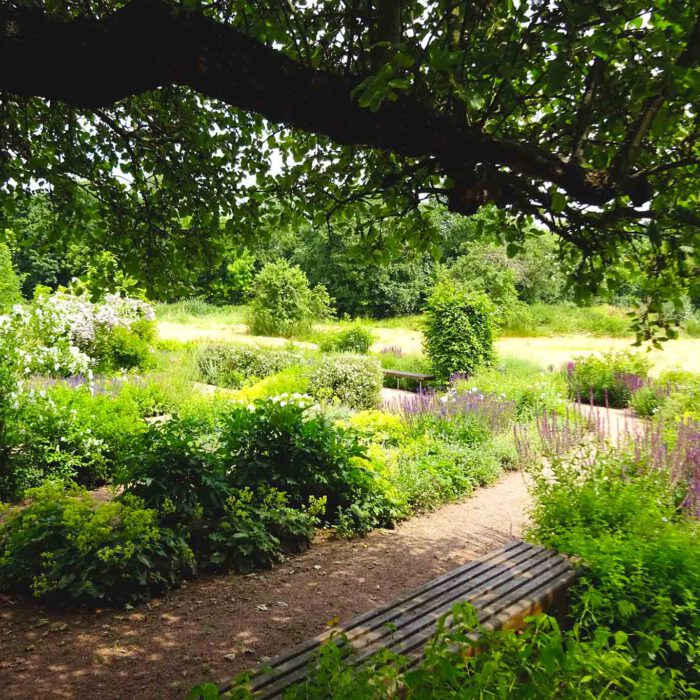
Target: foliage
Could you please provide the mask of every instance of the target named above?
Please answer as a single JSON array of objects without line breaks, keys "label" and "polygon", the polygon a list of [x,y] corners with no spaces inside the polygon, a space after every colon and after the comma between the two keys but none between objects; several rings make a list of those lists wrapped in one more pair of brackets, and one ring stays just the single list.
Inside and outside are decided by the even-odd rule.
[{"label": "foliage", "polygon": [[321,338],[318,344],[319,348],[322,352],[344,352],[360,354],[367,354],[374,340],[373,332],[362,326],[357,324],[355,325],[333,333],[325,333]]},{"label": "foliage", "polygon": [[513,270],[503,261],[507,260],[504,251],[493,246],[487,247],[475,246],[469,248],[465,254],[460,256],[447,268],[444,275],[458,285],[467,288],[472,292],[478,292],[488,297],[494,307],[493,320],[498,325],[518,316],[522,305],[518,303],[518,296],[515,285],[515,275]]},{"label": "foliage", "polygon": [[323,285],[317,285],[312,289],[304,272],[297,266],[293,266],[283,259],[277,262],[266,264],[255,279],[249,313],[248,325],[252,334],[289,337],[309,331],[315,322],[330,318],[332,311],[332,301]]},{"label": "foliage", "polygon": [[[335,301],[338,313],[356,317],[385,318],[418,313],[434,282],[434,261],[429,254],[417,252],[405,245],[392,256],[369,256],[363,241],[363,224],[369,224],[368,220],[337,222],[335,235],[328,237],[325,227],[303,226],[297,235],[299,239],[291,259],[302,268],[312,283],[324,285]],[[378,222],[376,226],[380,235],[392,236],[395,226],[390,222]]]},{"label": "foliage", "polygon": [[630,398],[629,405],[635,412],[639,416],[643,418],[651,418],[658,410],[663,400],[658,390],[653,386],[645,385],[633,393]]},{"label": "foliage", "polygon": [[443,437],[432,435],[425,435],[409,443],[401,451],[397,466],[397,482],[412,511],[427,511],[472,493],[476,488],[494,482],[502,473],[502,468],[496,454],[488,444],[471,445],[467,443],[448,440]]},{"label": "foliage", "polygon": [[307,548],[314,536],[314,527],[318,516],[324,512],[325,499],[311,499],[309,508],[289,508],[287,495],[273,489],[261,489],[256,494],[247,488],[233,492],[226,502],[223,515],[209,533],[205,566],[248,571],[255,567],[269,568],[280,559],[280,552],[296,552]]},{"label": "foliage", "polygon": [[31,389],[21,395],[16,409],[7,425],[7,441],[11,448],[5,468],[0,476],[0,497],[11,500],[19,498],[27,488],[38,486],[47,478],[69,481],[91,488],[109,482],[131,448],[132,443],[145,426],[138,404],[128,395],[93,394],[85,384],[74,386],[58,384],[44,388]]},{"label": "foliage", "polygon": [[234,484],[241,488],[273,487],[286,493],[292,506],[299,507],[308,503],[310,497],[327,499],[327,519],[332,522],[340,507],[346,507],[369,492],[372,479],[354,460],[365,453],[355,434],[331,423],[314,409],[308,396],[283,396],[260,400],[253,405],[236,407],[224,416],[221,433],[223,466],[230,471]]},{"label": "foliage", "polygon": [[30,308],[16,307],[0,331],[10,333],[21,347],[24,367],[27,373],[39,373],[51,376],[68,376],[87,372],[94,367],[106,371],[147,366],[150,362],[151,346],[155,339],[154,311],[148,303],[140,299],[109,295],[100,303],[94,305],[85,294],[81,296],[63,292],[48,295],[47,290],[39,288]]},{"label": "foliage", "polygon": [[455,387],[458,392],[471,390],[498,396],[515,404],[515,418],[521,422],[527,422],[539,415],[563,408],[566,394],[566,383],[561,373],[544,371],[541,367],[528,361],[505,357],[496,367],[479,369],[471,378],[456,382]]},{"label": "foliage", "polygon": [[307,367],[293,366],[269,376],[251,385],[246,386],[237,392],[236,399],[245,402],[252,402],[261,398],[269,398],[285,394],[307,394],[309,387],[309,371]]},{"label": "foliage", "polygon": [[118,480],[128,495],[138,497],[146,506],[159,512],[163,521],[172,525],[187,524],[196,519],[217,517],[223,513],[225,504],[232,490],[222,466],[211,444],[207,444],[205,431],[201,423],[192,419],[180,419],[176,417],[162,424],[154,424],[138,436],[125,461],[125,467]]},{"label": "foliage", "polygon": [[[569,1],[532,10],[524,4],[495,3],[472,22],[468,7],[460,7],[447,22],[441,2],[405,2],[391,19],[374,7],[350,12],[335,4],[319,15],[312,6],[299,6],[291,20],[284,8],[252,8],[237,2],[225,16],[215,6],[178,3],[183,13],[134,14],[152,42],[172,42],[168,30],[205,26],[215,35],[241,32],[238,41],[265,54],[272,69],[264,72],[262,60],[251,59],[243,77],[260,99],[229,90],[225,79],[188,68],[186,79],[165,59],[146,86],[139,71],[119,89],[106,80],[99,99],[66,67],[70,62],[89,64],[103,23],[121,3],[102,0],[93,5],[41,2],[41,18],[25,14],[23,3],[8,7],[6,26],[30,26],[7,46],[8,65],[33,52],[41,54],[54,79],[35,84],[34,75],[10,73],[3,83],[7,149],[1,207],[9,214],[39,190],[66,220],[102,219],[84,235],[95,250],[105,241],[147,274],[185,285],[226,237],[248,240],[258,227],[276,232],[305,215],[318,228],[357,221],[364,247],[400,253],[406,243],[426,249],[436,242],[419,207],[430,196],[459,213],[470,214],[493,202],[524,221],[533,219],[559,237],[571,280],[583,292],[599,284],[610,288],[627,282],[626,267],[651,302],[652,324],[661,311],[660,298],[678,299],[697,264],[695,104],[698,96],[695,3],[636,2],[608,8]],[[51,41],[37,42],[34,21],[51,38],[77,17],[76,55],[49,62]],[[241,48],[238,43],[221,41],[211,59],[220,64]],[[516,255],[526,238],[507,231],[507,250]],[[114,35],[111,55],[129,38],[128,27]],[[265,128],[263,119],[282,123],[284,128]]]},{"label": "foliage", "polygon": [[254,383],[259,380],[305,362],[303,356],[299,352],[271,349],[260,346],[221,344],[203,345],[198,354],[197,363],[201,377],[205,382],[228,388],[239,388],[247,383]]},{"label": "foliage", "polygon": [[424,346],[435,374],[441,381],[447,381],[454,374],[471,374],[480,367],[490,365],[494,358],[492,326],[490,318],[491,306],[486,297],[473,294],[464,288],[444,280],[436,286],[427,303]]},{"label": "foliage", "polygon": [[353,409],[367,409],[376,407],[379,401],[383,378],[379,363],[373,358],[347,353],[325,355],[311,373],[309,383],[309,392],[319,400],[327,402],[335,400]]},{"label": "foliage", "polygon": [[16,304],[20,303],[22,300],[20,280],[14,269],[9,248],[6,244],[0,241],[0,314],[6,313]]},{"label": "foliage", "polygon": [[135,601],[148,600],[152,595],[176,586],[182,574],[191,569],[193,559],[191,551],[179,537],[169,530],[159,527],[156,511],[144,509],[137,499],[125,499],[121,502],[97,503],[85,492],[80,490],[65,490],[60,483],[48,483],[42,487],[29,492],[30,505],[12,510],[0,528],[0,585],[5,590],[31,591],[35,597],[58,604],[118,605]]},{"label": "foliage", "polygon": [[228,253],[224,255],[215,276],[209,274],[205,275],[204,285],[208,299],[215,304],[240,304],[248,300],[252,291],[255,272],[255,255],[246,249],[233,253]]},{"label": "foliage", "polygon": [[594,355],[577,357],[566,365],[565,369],[568,383],[569,399],[586,401],[590,399],[594,404],[620,408],[628,406],[632,394],[647,378],[650,366],[650,360],[642,354],[623,351],[609,351],[598,356]]},{"label": "foliage", "polygon": [[700,588],[700,559],[697,555],[700,539],[699,523],[679,515],[676,502],[677,494],[664,472],[645,471],[633,455],[610,451],[552,463],[553,474],[541,475],[536,484],[537,505],[534,515],[533,535],[545,545],[582,559],[585,565],[584,575],[579,579],[573,597],[572,614],[590,635],[601,624],[628,635],[637,657],[659,659],[665,668],[696,685],[700,680],[695,660],[700,649],[700,608],[697,601]]}]

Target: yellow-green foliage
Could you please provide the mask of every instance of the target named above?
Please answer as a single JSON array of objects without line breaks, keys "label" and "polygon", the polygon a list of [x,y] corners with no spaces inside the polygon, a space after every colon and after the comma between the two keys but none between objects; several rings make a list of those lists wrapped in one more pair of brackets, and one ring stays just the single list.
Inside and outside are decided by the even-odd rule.
[{"label": "yellow-green foliage", "polygon": [[349,418],[349,424],[373,442],[383,445],[397,445],[407,434],[407,427],[404,421],[397,415],[374,409],[357,412]]},{"label": "yellow-green foliage", "polygon": [[303,367],[295,366],[265,378],[252,385],[244,387],[236,393],[236,398],[243,401],[253,402],[258,399],[274,397],[284,393],[293,394],[298,393],[303,394],[307,392],[309,382],[308,373]]}]

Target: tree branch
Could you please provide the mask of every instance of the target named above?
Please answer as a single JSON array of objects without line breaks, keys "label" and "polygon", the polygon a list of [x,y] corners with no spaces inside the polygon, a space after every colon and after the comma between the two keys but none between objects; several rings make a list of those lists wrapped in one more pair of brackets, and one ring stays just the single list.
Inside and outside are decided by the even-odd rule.
[{"label": "tree branch", "polygon": [[375,113],[361,107],[351,94],[365,76],[345,76],[304,66],[280,52],[201,12],[185,10],[164,0],[134,0],[123,8],[102,18],[81,17],[65,22],[35,10],[0,8],[0,89],[22,96],[36,96],[59,100],[75,106],[92,109],[112,104],[123,98],[169,85],[187,86],[205,96],[307,132],[325,136],[342,145],[359,145],[390,151],[402,156],[437,159],[445,173],[453,173],[475,162],[506,167],[519,174],[557,185],[580,203],[601,205],[624,193],[640,203],[649,196],[645,182],[617,183],[608,173],[587,169],[531,144],[492,137],[477,128],[464,125],[405,94],[393,102],[386,99]]},{"label": "tree branch", "polygon": [[[623,178],[636,160],[643,143],[644,138],[651,127],[654,119],[668,98],[671,87],[668,76],[662,76],[658,91],[646,99],[639,115],[633,122],[617,155],[613,164],[613,171],[617,179]],[[697,64],[700,59],[700,12],[689,35],[685,48],[677,58],[676,65],[681,68],[689,68]]]}]

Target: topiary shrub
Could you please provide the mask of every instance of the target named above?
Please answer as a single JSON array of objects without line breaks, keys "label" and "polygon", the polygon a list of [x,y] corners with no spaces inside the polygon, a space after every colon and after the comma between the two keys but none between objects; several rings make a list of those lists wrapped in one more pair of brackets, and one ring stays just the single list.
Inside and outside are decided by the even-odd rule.
[{"label": "topiary shrub", "polygon": [[491,317],[493,306],[483,294],[476,294],[450,281],[444,280],[436,286],[427,303],[424,333],[424,348],[430,360],[433,372],[439,380],[447,382],[454,374],[471,374],[479,367],[491,365],[495,358]]},{"label": "topiary shrub", "polygon": [[383,379],[383,374],[378,361],[373,358],[346,353],[325,356],[310,376],[309,391],[313,396],[322,401],[336,400],[350,408],[359,410],[375,408],[379,402]]},{"label": "topiary shrub", "polygon": [[318,285],[312,289],[304,272],[297,266],[292,266],[285,260],[266,264],[256,278],[253,287],[253,297],[250,307],[248,324],[251,334],[290,337],[310,331],[314,322],[329,319],[332,315],[332,302],[324,286]]},{"label": "topiary shrub", "polygon": [[244,345],[213,344],[202,347],[196,359],[201,378],[204,382],[227,388],[239,388],[251,381],[257,381],[291,367],[305,363],[301,353]]},{"label": "topiary shrub", "polygon": [[360,325],[356,325],[338,332],[325,334],[321,339],[318,345],[321,352],[347,352],[361,354],[367,354],[374,340],[373,334],[367,329]]}]

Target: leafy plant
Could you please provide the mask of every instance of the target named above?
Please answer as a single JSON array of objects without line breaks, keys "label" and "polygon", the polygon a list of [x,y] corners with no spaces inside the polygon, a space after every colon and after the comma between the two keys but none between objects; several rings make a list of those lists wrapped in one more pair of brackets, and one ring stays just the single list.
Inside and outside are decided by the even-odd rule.
[{"label": "leafy plant", "polygon": [[493,308],[487,298],[482,295],[473,294],[466,289],[448,281],[442,281],[435,288],[427,303],[424,337],[425,350],[429,358],[434,372],[440,380],[446,381],[456,374],[471,374],[480,367],[489,365],[494,361],[493,335],[490,317]]},{"label": "leafy plant", "polygon": [[345,353],[324,356],[309,377],[309,392],[318,399],[325,402],[336,400],[353,409],[368,409],[376,407],[379,401],[383,380],[383,376],[379,363],[373,358]]},{"label": "leafy plant", "polygon": [[28,492],[29,505],[11,511],[0,527],[0,586],[5,590],[31,591],[35,597],[57,604],[121,605],[131,602],[148,600],[152,595],[176,586],[183,575],[192,571],[193,555],[182,539],[171,531],[159,526],[156,511],[145,509],[137,499],[124,498],[122,502],[96,503],[86,492],[77,489],[67,490],[59,483],[48,483],[42,487]]},{"label": "leafy plant", "polygon": [[622,351],[618,352],[610,351],[597,356],[593,355],[575,358],[565,366],[569,399],[585,401],[591,399],[596,405],[606,405],[616,408],[628,407],[633,392],[640,388],[647,379],[651,361],[642,354]]},{"label": "leafy plant", "polygon": [[90,488],[109,482],[130,448],[132,442],[145,427],[137,404],[127,396],[100,394],[93,396],[86,385],[71,387],[60,383],[46,389],[27,392],[18,401],[18,405],[7,427],[7,434],[12,446],[6,469],[0,478],[0,493],[3,498],[13,500],[20,497],[25,489],[40,485],[47,478],[71,481]]},{"label": "leafy plant", "polygon": [[153,425],[143,432],[132,446],[119,479],[125,494],[139,498],[147,507],[156,510],[163,521],[173,525],[181,524],[188,525],[196,520],[216,518],[222,514],[232,489],[213,446],[206,441],[206,434],[200,421],[175,418],[164,423]]},{"label": "leafy plant", "polygon": [[293,266],[284,260],[265,265],[255,279],[252,300],[250,306],[248,323],[251,334],[289,337],[310,331],[314,322],[321,321],[330,317],[332,313],[332,302],[325,288],[321,284],[311,289],[306,276],[298,266]]},{"label": "leafy plant", "polygon": [[367,354],[374,340],[372,332],[359,324],[334,333],[327,333],[323,335],[319,343],[319,349],[323,352],[345,352],[359,354]]},{"label": "leafy plant", "polygon": [[223,463],[235,485],[240,488],[272,487],[286,493],[291,507],[301,507],[308,503],[310,497],[327,499],[326,518],[332,521],[340,507],[345,507],[371,492],[372,477],[353,460],[364,455],[365,450],[354,433],[333,424],[313,409],[308,397],[280,396],[270,399],[259,400],[253,405],[236,407],[224,416],[221,435]]},{"label": "leafy plant", "polygon": [[212,344],[203,347],[198,353],[197,362],[201,377],[205,382],[228,388],[240,388],[245,383],[252,383],[286,369],[305,362],[303,355],[297,352],[244,345]]},{"label": "leafy plant", "polygon": [[14,305],[22,302],[21,287],[20,280],[14,269],[9,248],[5,243],[0,242],[0,314],[3,314],[10,310]]}]

